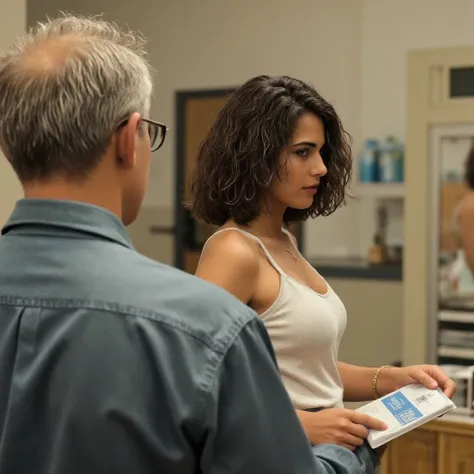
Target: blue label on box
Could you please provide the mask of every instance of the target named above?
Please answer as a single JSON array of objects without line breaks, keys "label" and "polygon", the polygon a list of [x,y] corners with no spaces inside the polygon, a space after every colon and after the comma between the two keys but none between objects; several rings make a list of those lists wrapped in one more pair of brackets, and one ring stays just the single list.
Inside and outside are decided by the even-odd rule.
[{"label": "blue label on box", "polygon": [[397,392],[392,395],[381,400],[387,408],[400,424],[404,425],[423,417],[422,413],[400,392]]}]

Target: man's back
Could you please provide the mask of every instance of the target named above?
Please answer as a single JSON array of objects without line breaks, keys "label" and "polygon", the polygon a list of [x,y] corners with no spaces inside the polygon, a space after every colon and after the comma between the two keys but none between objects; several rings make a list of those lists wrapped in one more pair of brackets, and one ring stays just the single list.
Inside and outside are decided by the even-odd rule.
[{"label": "man's back", "polygon": [[[250,311],[227,312],[232,305],[226,295],[196,279],[146,259],[132,249],[116,219],[104,211],[84,205],[23,200],[17,216],[0,241],[0,422],[3,435],[0,454],[0,473],[155,472],[158,466],[165,472],[194,472],[192,440],[205,434],[199,432],[199,421],[206,404],[206,396],[215,381],[209,361],[224,352],[251,317]],[[66,221],[52,215],[69,213],[70,228],[62,227]],[[22,222],[36,214],[37,224]],[[216,312],[209,312],[209,296],[215,306]]]}]

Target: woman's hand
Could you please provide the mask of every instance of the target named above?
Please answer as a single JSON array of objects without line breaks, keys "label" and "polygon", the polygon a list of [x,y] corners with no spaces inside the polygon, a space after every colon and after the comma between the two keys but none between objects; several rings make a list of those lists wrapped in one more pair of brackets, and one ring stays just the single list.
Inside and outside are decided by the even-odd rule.
[{"label": "woman's hand", "polygon": [[297,413],[308,437],[312,445],[319,444],[334,444],[343,446],[353,451],[362,444],[367,437],[369,428],[382,431],[388,427],[382,422],[365,414],[353,410],[338,408],[329,408],[316,412],[308,412],[297,409]]},{"label": "woman's hand", "polygon": [[401,368],[395,367],[388,367],[382,370],[379,375],[376,388],[379,396],[383,396],[409,384],[415,383],[419,383],[431,389],[441,388],[447,397],[452,398],[456,390],[455,382],[448,377],[441,368],[435,365],[416,365]]}]

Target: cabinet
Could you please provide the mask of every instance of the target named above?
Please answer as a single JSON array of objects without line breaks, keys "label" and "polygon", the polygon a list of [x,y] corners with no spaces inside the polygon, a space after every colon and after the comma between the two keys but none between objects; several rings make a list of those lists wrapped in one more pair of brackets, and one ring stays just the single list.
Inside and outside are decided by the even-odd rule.
[{"label": "cabinet", "polygon": [[439,419],[425,425],[391,442],[382,461],[381,474],[474,474],[474,419],[450,417],[449,419]]},{"label": "cabinet", "polygon": [[386,459],[384,459],[385,469],[382,470],[383,474],[437,474],[437,437],[436,433],[431,432],[420,429],[407,434],[392,442],[385,455]]},{"label": "cabinet", "polygon": [[443,457],[442,461],[443,473],[450,474],[467,474],[474,473],[474,436],[441,435],[439,440],[440,444],[440,451]]}]

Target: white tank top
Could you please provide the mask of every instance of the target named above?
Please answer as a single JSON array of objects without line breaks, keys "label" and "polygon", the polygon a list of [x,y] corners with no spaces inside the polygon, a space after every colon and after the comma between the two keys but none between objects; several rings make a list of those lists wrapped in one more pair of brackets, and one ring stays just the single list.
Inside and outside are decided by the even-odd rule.
[{"label": "white tank top", "polygon": [[[260,246],[270,263],[280,275],[280,286],[277,298],[265,312],[260,314],[272,342],[283,381],[295,408],[299,409],[337,407],[343,407],[343,388],[337,365],[340,342],[346,327],[347,317],[345,306],[326,281],[328,291],[324,294],[318,293],[283,272],[264,245],[262,241],[252,234],[237,228],[226,228],[216,232],[211,237],[225,231],[234,230],[254,239]],[[291,245],[295,247],[288,231],[281,229],[288,235]],[[295,249],[300,258],[304,258],[296,248]]]}]

